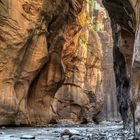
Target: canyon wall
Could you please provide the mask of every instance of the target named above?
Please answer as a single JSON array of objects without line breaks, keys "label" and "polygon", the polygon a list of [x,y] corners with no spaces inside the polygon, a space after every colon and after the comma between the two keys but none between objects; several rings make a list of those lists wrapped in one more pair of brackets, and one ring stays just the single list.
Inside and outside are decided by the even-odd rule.
[{"label": "canyon wall", "polygon": [[130,71],[132,71],[131,75],[132,73],[131,84],[132,82],[131,89],[132,99],[134,104],[136,104],[136,109],[135,116],[136,114],[136,119],[140,124],[140,70],[139,66],[140,60],[139,55],[140,57],[140,1],[136,0],[132,1],[132,0],[130,1],[135,12],[135,35],[134,46],[133,51],[132,66],[132,70]]},{"label": "canyon wall", "polygon": [[91,24],[92,19],[93,1],[87,2],[84,0],[53,0],[55,1],[43,0],[1,0],[0,3],[0,125],[6,125],[13,124],[42,125],[48,123],[59,123],[66,120],[74,122],[76,121],[85,122],[96,121],[96,116],[101,112],[103,104],[102,85],[102,44],[99,36]]},{"label": "canyon wall", "polygon": [[[140,14],[140,4],[139,0],[110,0],[103,0],[103,4],[108,11],[110,17],[114,44],[111,40],[111,32],[108,18],[104,18],[104,11],[100,12],[96,10],[97,7],[103,9],[101,0],[88,0],[55,0],[51,1],[47,0],[1,0],[0,3],[0,86],[0,125],[9,124],[21,124],[42,125],[48,123],[69,123],[74,122],[85,123],[94,121],[97,122],[99,121],[100,112],[104,114],[106,119],[111,120],[115,120],[119,118],[117,104],[125,126],[127,126],[129,119],[129,107],[132,102],[136,107],[136,116],[138,120],[140,115],[139,74],[139,50],[140,34],[139,30]],[[113,51],[114,64],[112,67],[112,52]],[[96,25],[93,21],[96,20]],[[113,74],[113,67],[114,65],[114,73]]]},{"label": "canyon wall", "polygon": [[95,1],[94,12],[93,11],[94,18],[93,23],[95,24],[96,30],[101,38],[103,55],[102,62],[103,66],[102,73],[103,91],[104,99],[104,103],[103,107],[102,114],[103,115],[105,120],[112,121],[120,121],[120,115],[118,109],[116,94],[116,86],[114,73],[113,66],[113,48],[112,33],[109,16],[108,16],[107,12],[104,7],[101,0],[97,0]]},{"label": "canyon wall", "polygon": [[111,35],[111,32],[110,27],[108,31],[105,30],[101,32],[99,32],[100,38],[101,36],[103,47],[102,45],[103,51],[103,62],[102,60],[103,66],[103,88],[104,100],[103,113],[106,120],[113,121],[119,121],[120,119],[120,117],[118,109],[116,94],[116,86],[114,73],[113,66],[113,53],[112,55],[113,47]]},{"label": "canyon wall", "polygon": [[131,114],[134,114],[135,108],[136,110],[136,118],[139,119],[139,46],[140,42],[139,38],[140,34],[139,30],[140,14],[139,16],[140,10],[140,1],[138,0],[113,0],[109,1],[107,0],[103,0],[103,3],[109,14],[111,21],[112,30],[113,38],[114,41],[113,48],[114,68],[116,81],[118,106],[124,123],[125,128],[128,124],[130,115],[129,112],[129,107],[131,110]]}]

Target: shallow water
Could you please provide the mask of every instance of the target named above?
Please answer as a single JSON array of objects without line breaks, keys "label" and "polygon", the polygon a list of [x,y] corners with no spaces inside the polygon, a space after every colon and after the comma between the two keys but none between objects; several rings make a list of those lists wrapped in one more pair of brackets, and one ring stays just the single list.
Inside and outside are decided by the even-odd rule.
[{"label": "shallow water", "polygon": [[[122,123],[117,123],[105,122],[99,125],[94,124],[80,125],[50,125],[43,127],[38,128],[28,127],[11,127],[1,128],[0,131],[0,140],[20,140],[21,137],[25,135],[28,135],[35,136],[35,140],[61,140],[60,133],[62,133],[65,129],[69,129],[71,131],[75,131],[79,132],[80,136],[78,137],[84,140],[132,140],[133,136],[132,132],[130,131],[124,131],[122,128]],[[69,140],[69,138],[68,136],[64,136],[64,140]],[[81,139],[76,139],[79,140]]]}]

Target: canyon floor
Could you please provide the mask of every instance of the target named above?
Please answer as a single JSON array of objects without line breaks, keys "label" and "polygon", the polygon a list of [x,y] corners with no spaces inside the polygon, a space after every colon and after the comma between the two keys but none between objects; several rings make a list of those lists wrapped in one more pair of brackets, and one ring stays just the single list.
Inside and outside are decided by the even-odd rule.
[{"label": "canyon floor", "polygon": [[[0,132],[0,140],[15,140],[26,139],[45,140],[133,140],[133,135],[132,130],[123,130],[122,123],[122,122],[117,123],[115,122],[103,122],[100,124],[93,124],[79,125],[73,124],[75,125],[50,125],[42,127],[1,127]],[[59,136],[67,129],[71,132],[76,134],[69,138],[69,136],[67,135],[65,135],[62,137]]]}]

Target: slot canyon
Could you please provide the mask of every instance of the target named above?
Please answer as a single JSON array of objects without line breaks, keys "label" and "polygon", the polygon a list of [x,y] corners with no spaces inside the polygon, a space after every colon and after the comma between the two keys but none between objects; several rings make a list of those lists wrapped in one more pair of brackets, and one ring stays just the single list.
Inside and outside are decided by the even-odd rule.
[{"label": "slot canyon", "polygon": [[140,83],[140,17],[140,0],[0,0],[0,128],[0,140],[13,140],[26,139],[49,140],[140,140]]}]

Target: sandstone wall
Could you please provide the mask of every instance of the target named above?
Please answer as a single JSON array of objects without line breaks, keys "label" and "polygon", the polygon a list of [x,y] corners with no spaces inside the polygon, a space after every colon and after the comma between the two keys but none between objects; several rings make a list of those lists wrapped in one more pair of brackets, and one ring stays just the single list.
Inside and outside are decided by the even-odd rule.
[{"label": "sandstone wall", "polygon": [[87,120],[87,122],[91,122],[94,117],[100,112],[103,104],[102,85],[101,81],[102,77],[101,68],[102,70],[102,53],[100,39],[97,33],[88,27],[85,26],[81,31],[77,44],[74,44],[77,42],[73,42],[70,46],[65,48],[63,54],[63,59],[65,70],[65,81],[63,85],[58,91],[55,96],[56,98],[53,104],[54,108],[58,115],[58,119],[70,119],[74,121],[85,120]]},{"label": "sandstone wall", "polygon": [[133,8],[135,12],[136,18],[135,25],[136,23],[135,28],[135,35],[134,48],[133,52],[132,65],[132,78],[131,83],[132,81],[132,85],[131,89],[133,102],[136,103],[136,118],[139,122],[140,120],[140,81],[139,83],[140,79],[140,72],[139,68],[140,58],[139,59],[140,53],[140,48],[139,50],[140,46],[140,1],[136,0],[132,1],[130,1],[132,4]]},{"label": "sandstone wall", "polygon": [[[136,113],[136,118],[139,119],[139,42],[140,42],[139,38],[140,32],[139,34],[140,10],[140,1],[138,0],[122,0],[116,1],[118,0],[113,0],[109,2],[106,0],[103,1],[104,5],[108,11],[111,21],[113,33],[114,46],[113,50],[114,64],[114,68],[116,80],[117,91],[117,95],[120,113],[124,122],[125,127],[128,122],[128,117],[131,116],[128,112],[129,112],[129,106],[131,109],[131,114],[135,114]],[[136,112],[135,111],[136,108]]]},{"label": "sandstone wall", "polygon": [[115,77],[113,67],[113,53],[112,55],[113,47],[111,35],[111,30],[109,31],[103,30],[105,31],[99,32],[99,35],[102,41],[103,55],[102,64],[103,62],[103,88],[104,100],[103,113],[106,120],[112,121],[116,121],[120,120],[120,118],[118,108],[116,94],[116,88]]},{"label": "sandstone wall", "polygon": [[102,88],[101,81],[102,77],[101,70],[102,66],[101,62],[102,54],[102,50],[99,36],[90,26],[88,22],[92,18],[88,16],[91,8],[85,0],[74,0],[70,1],[64,0],[54,0],[53,2],[48,0],[2,0],[0,3],[0,125],[9,124],[31,124],[40,125],[55,121],[58,122],[64,119],[70,119],[73,121],[81,121],[86,118],[90,122],[101,111],[102,105]]},{"label": "sandstone wall", "polygon": [[94,17],[94,24],[95,28],[99,35],[101,39],[102,45],[103,58],[102,59],[103,68],[102,75],[103,91],[104,103],[103,107],[102,114],[103,115],[105,120],[114,121],[119,121],[120,119],[120,117],[118,109],[116,93],[116,86],[114,73],[113,64],[113,46],[111,29],[110,20],[108,16],[107,12],[104,7],[101,0],[95,0]]}]

